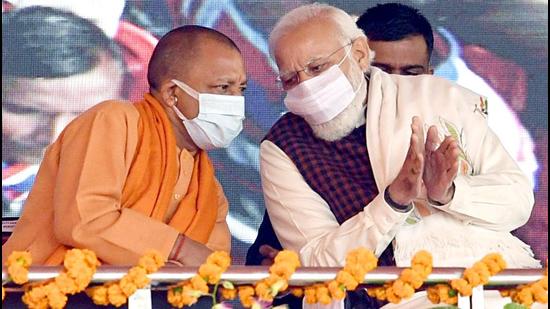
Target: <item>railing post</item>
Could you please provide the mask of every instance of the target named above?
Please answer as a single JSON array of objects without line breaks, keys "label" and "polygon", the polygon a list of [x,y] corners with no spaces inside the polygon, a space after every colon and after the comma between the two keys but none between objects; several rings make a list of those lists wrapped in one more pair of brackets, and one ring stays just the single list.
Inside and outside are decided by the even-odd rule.
[{"label": "railing post", "polygon": [[478,287],[473,288],[471,299],[472,309],[484,309],[485,302],[484,295],[484,289],[482,285],[476,286]]}]

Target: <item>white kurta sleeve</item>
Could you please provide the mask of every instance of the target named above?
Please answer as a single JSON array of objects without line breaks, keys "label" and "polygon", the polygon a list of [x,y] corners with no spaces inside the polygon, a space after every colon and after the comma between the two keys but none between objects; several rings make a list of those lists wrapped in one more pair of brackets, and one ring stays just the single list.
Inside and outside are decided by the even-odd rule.
[{"label": "white kurta sleeve", "polygon": [[340,225],[331,211],[327,202],[308,185],[290,158],[272,142],[264,141],[260,147],[260,171],[266,207],[279,240],[284,248],[299,252],[302,262],[306,266],[340,266],[344,265],[347,252],[361,246],[373,250],[379,256],[391,241],[395,234],[395,229],[409,216],[410,212],[398,212],[392,209],[384,200],[383,191],[359,213]]},{"label": "white kurta sleeve", "polygon": [[453,215],[467,224],[472,224],[498,231],[511,231],[525,224],[529,219],[534,203],[533,189],[528,178],[520,169],[513,159],[506,151],[496,135],[485,125],[477,141],[479,145],[473,157],[474,175],[458,175],[454,182],[456,190],[453,199],[450,203],[439,208]]}]

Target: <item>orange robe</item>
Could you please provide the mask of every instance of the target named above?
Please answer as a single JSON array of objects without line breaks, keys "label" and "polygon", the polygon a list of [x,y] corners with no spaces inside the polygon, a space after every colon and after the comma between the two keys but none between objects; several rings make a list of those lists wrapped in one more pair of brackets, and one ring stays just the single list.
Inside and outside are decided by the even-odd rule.
[{"label": "orange robe", "polygon": [[160,104],[149,94],[145,100],[135,105],[125,102],[109,101],[98,104],[75,119],[47,150],[32,190],[26,202],[23,213],[9,239],[2,247],[3,262],[13,250],[27,250],[33,255],[33,263],[54,265],[61,263],[64,250],[72,247],[92,249],[106,263],[123,265],[134,264],[148,249],[155,249],[168,256],[179,233],[203,243],[212,250],[230,251],[230,235],[226,220],[228,204],[222,189],[213,174],[213,167],[204,151],[200,151],[194,156],[185,150],[177,150],[171,126]]}]

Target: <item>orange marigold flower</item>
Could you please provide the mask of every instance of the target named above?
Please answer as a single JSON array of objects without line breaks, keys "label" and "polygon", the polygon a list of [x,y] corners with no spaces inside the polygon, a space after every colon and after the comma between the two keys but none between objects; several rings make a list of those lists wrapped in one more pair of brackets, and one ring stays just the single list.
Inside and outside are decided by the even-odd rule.
[{"label": "orange marigold flower", "polygon": [[463,296],[471,296],[472,294],[472,286],[464,279],[455,279],[451,281],[451,287],[456,290]]},{"label": "orange marigold flower", "polygon": [[414,293],[414,289],[410,284],[398,279],[394,281],[392,287],[393,291],[398,297],[407,299],[411,297]]},{"label": "orange marigold flower", "polygon": [[143,288],[149,284],[151,280],[147,277],[147,273],[146,269],[139,266],[137,266],[131,268],[126,276],[135,284],[138,289],[139,289]]},{"label": "orange marigold flower", "polygon": [[475,270],[471,268],[467,268],[464,272],[463,274],[463,278],[467,280],[470,286],[475,287],[481,284],[482,280],[479,275]]},{"label": "orange marigold flower", "polygon": [[534,299],[533,294],[530,288],[526,287],[522,289],[516,294],[515,300],[525,306],[529,307],[534,303]]},{"label": "orange marigold flower", "polygon": [[303,288],[297,287],[292,287],[290,291],[292,295],[299,298],[303,297],[304,293],[304,292]]},{"label": "orange marigold flower", "polygon": [[112,284],[114,285],[110,285],[107,289],[107,293],[109,302],[116,307],[120,307],[121,306],[127,302],[127,298],[121,288],[118,284]]},{"label": "orange marigold flower", "polygon": [[278,264],[282,262],[288,262],[289,264],[294,266],[294,268],[297,268],[301,266],[300,259],[299,261],[299,257],[295,252],[288,250],[283,250],[279,252],[275,258],[274,262]]},{"label": "orange marigold flower", "polygon": [[392,287],[388,287],[385,292],[386,294],[387,301],[391,302],[389,303],[397,304],[401,302],[401,298],[395,294],[395,293]]},{"label": "orange marigold flower", "polygon": [[19,264],[20,266],[25,267],[27,268],[31,266],[32,262],[32,257],[30,253],[26,251],[13,251],[8,257],[6,264],[8,266],[15,264]]},{"label": "orange marigold flower", "polygon": [[332,301],[332,299],[329,294],[329,290],[326,286],[322,285],[318,285],[316,288],[316,296],[317,300],[320,304],[327,305],[331,303]]},{"label": "orange marigold flower", "polygon": [[86,294],[93,300],[94,304],[99,305],[108,305],[109,303],[107,288],[104,284],[100,286],[92,287],[93,288],[86,289]]},{"label": "orange marigold flower", "polygon": [[197,275],[196,275],[195,276],[191,278],[191,285],[190,287],[194,290],[199,292],[203,294],[208,294],[209,290],[209,288],[207,282],[201,276]]},{"label": "orange marigold flower", "polygon": [[198,270],[199,275],[205,279],[209,284],[215,284],[219,282],[221,278],[221,274],[223,273],[223,269],[220,267],[214,264],[204,264],[199,267],[199,272]]},{"label": "orange marigold flower", "polygon": [[482,284],[484,285],[488,283],[491,276],[491,272],[486,263],[482,262],[476,262],[472,267],[473,270],[477,272],[480,278]]},{"label": "orange marigold flower", "polygon": [[421,250],[416,253],[413,257],[411,263],[411,265],[421,265],[427,267],[431,267],[433,264],[433,260],[432,256],[429,252],[425,250]]},{"label": "orange marigold flower", "polygon": [[316,292],[316,288],[314,287],[309,286],[304,289],[305,300],[307,304],[316,304],[317,302]]},{"label": "orange marigold flower", "polygon": [[377,267],[377,263],[378,259],[376,257],[373,252],[365,248],[359,248],[349,252],[346,257],[346,265],[358,265],[364,268],[364,272],[368,272],[372,270]]},{"label": "orange marigold flower", "polygon": [[22,297],[22,301],[31,309],[35,309],[48,308],[49,307],[46,291],[42,285],[38,285],[27,289]]},{"label": "orange marigold flower", "polygon": [[5,294],[6,296],[5,289],[2,285],[2,302],[5,298]]},{"label": "orange marigold flower", "polygon": [[66,294],[70,294],[73,295],[81,291],[82,290],[79,290],[77,285],[74,279],[68,276],[68,274],[64,272],[62,272],[55,278],[55,282],[57,286],[58,286],[62,293]]},{"label": "orange marigold flower", "polygon": [[358,285],[358,283],[352,275],[345,271],[339,271],[335,280],[339,283],[344,285],[346,289],[346,290],[351,291],[355,290]]},{"label": "orange marigold flower", "polygon": [[402,271],[400,275],[400,279],[404,282],[408,283],[415,289],[417,289],[421,287],[424,282],[424,279],[427,277],[420,273],[412,269],[407,268]]},{"label": "orange marigold flower", "polygon": [[221,290],[222,298],[228,300],[232,300],[236,298],[237,294],[237,290],[235,289],[231,289],[221,288]]},{"label": "orange marigold flower", "polygon": [[8,274],[12,281],[18,284],[23,284],[27,282],[28,280],[28,269],[25,267],[18,263],[15,263],[8,266]]},{"label": "orange marigold flower", "polygon": [[340,300],[344,299],[346,295],[344,286],[340,284],[335,280],[333,280],[328,283],[328,289],[333,300]]},{"label": "orange marigold flower", "polygon": [[285,279],[285,280],[289,280],[293,273],[294,273],[296,269],[293,264],[289,263],[291,262],[284,262],[276,263],[270,266],[269,270],[271,274],[276,275],[277,277]]},{"label": "orange marigold flower", "polygon": [[265,301],[272,301],[273,299],[272,291],[270,287],[265,281],[261,281],[256,284],[255,288],[255,292],[259,299]]},{"label": "orange marigold flower", "polygon": [[253,298],[255,292],[253,287],[249,286],[243,286],[238,288],[238,293],[241,304],[246,308],[247,308],[251,307],[254,303],[255,302],[254,297]]},{"label": "orange marigold flower", "polygon": [[198,292],[192,290],[192,287],[187,284],[181,285],[168,289],[167,299],[170,304],[178,308],[182,308],[183,306],[195,304],[198,300]]},{"label": "orange marigold flower", "polygon": [[548,292],[542,285],[541,286],[540,281],[532,285],[531,289],[532,291],[533,296],[536,302],[544,304],[548,303]]},{"label": "orange marigold flower", "polygon": [[343,270],[347,272],[352,275],[355,280],[359,283],[363,283],[365,276],[367,272],[364,266],[359,264],[346,264]]},{"label": "orange marigold flower", "polygon": [[145,255],[140,258],[138,262],[138,266],[142,268],[146,271],[147,274],[149,274],[159,271],[157,270],[163,266],[164,266],[165,262],[163,257],[159,252],[155,250],[150,250],[152,251],[148,251]]},{"label": "orange marigold flower", "polygon": [[208,257],[206,263],[215,265],[221,268],[221,272],[225,272],[227,269],[231,264],[231,258],[229,254],[227,252],[223,251],[215,251]]},{"label": "orange marigold flower", "polygon": [[44,289],[48,299],[48,302],[49,306],[53,309],[60,309],[65,307],[67,300],[67,298],[65,294],[60,291],[60,290],[55,283],[56,282],[50,282],[44,286]]},{"label": "orange marigold flower", "polygon": [[507,267],[506,263],[501,254],[497,253],[492,253],[487,255],[481,260],[488,266],[492,276],[493,275],[494,275]]}]

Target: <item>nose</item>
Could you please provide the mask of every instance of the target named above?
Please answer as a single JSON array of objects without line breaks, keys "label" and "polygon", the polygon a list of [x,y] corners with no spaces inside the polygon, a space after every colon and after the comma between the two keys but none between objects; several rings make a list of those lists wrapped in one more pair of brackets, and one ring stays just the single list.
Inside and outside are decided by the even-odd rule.
[{"label": "nose", "polygon": [[58,113],[53,117],[52,128],[52,133],[53,133],[51,142],[55,141],[59,135],[63,130],[77,115],[78,114],[72,113]]}]

